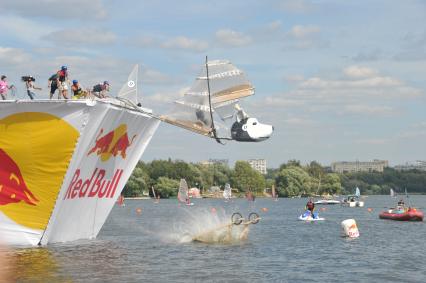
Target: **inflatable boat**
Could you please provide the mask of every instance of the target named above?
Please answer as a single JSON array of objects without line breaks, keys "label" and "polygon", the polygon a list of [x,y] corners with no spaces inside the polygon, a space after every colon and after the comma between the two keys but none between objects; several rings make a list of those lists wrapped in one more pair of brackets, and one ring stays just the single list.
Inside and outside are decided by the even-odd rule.
[{"label": "inflatable boat", "polygon": [[409,208],[405,210],[395,209],[391,209],[387,211],[384,211],[379,214],[379,218],[381,219],[385,219],[401,221],[423,221],[424,215],[425,214],[421,211],[414,208]]}]

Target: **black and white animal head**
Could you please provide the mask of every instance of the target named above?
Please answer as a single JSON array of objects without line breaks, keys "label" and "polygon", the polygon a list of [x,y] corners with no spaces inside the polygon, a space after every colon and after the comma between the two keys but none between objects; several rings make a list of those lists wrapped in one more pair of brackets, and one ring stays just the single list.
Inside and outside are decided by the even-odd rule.
[{"label": "black and white animal head", "polygon": [[247,118],[240,121],[236,121],[232,126],[231,131],[231,135],[233,139],[237,141],[252,142],[257,142],[262,141],[268,139],[272,135],[274,128],[270,125],[260,123],[256,118]]}]

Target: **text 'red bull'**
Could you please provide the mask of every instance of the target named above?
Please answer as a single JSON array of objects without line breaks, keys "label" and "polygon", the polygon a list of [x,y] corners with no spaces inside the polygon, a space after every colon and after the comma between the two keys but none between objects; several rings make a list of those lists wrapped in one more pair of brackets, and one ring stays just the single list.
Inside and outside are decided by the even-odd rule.
[{"label": "text 'red bull'", "polygon": [[120,124],[116,129],[109,132],[103,135],[104,130],[101,129],[95,141],[95,145],[91,148],[87,154],[88,156],[94,153],[100,157],[103,162],[107,161],[112,156],[117,157],[115,156],[120,155],[124,160],[127,155],[126,151],[131,145],[136,136],[135,134],[130,141],[127,132],[127,126],[124,124]]},{"label": "text 'red bull'", "polygon": [[122,169],[117,169],[114,174],[112,179],[109,180],[105,178],[106,171],[104,169],[100,169],[96,168],[89,179],[80,178],[80,169],[76,170],[70,184],[64,197],[64,199],[87,198],[97,197],[100,198],[113,198],[115,194],[117,187],[122,175],[123,171]]},{"label": "text 'red bull'", "polygon": [[25,182],[20,170],[18,166],[10,156],[4,151],[0,148],[0,205],[6,205],[12,203],[17,203],[23,201],[30,205],[35,205],[39,201],[32,193],[28,188]]}]

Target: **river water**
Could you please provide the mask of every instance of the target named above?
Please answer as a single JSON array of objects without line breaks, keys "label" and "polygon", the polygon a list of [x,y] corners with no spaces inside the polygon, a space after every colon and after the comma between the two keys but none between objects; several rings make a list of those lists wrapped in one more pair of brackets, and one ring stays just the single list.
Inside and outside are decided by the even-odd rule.
[{"label": "river water", "polygon": [[[297,220],[307,200],[303,199],[280,199],[276,202],[269,199],[258,199],[252,204],[241,198],[227,203],[222,200],[210,199],[194,199],[195,206],[178,206],[176,200],[162,200],[157,204],[149,200],[126,200],[126,207],[115,206],[97,239],[64,244],[57,244],[40,248],[23,248],[10,251],[15,261],[14,275],[18,282],[308,282],[426,282],[426,247],[425,243],[426,227],[424,222],[401,222],[378,219],[380,211],[395,204],[396,200],[386,196],[371,196],[366,198],[364,208],[350,208],[338,206],[320,206],[326,209],[319,214],[327,220],[321,222],[307,223]],[[228,221],[230,215],[236,210],[245,216],[255,210],[263,219],[256,225],[251,225],[247,241],[228,245],[188,242],[183,239],[195,230],[206,229],[221,221]],[[361,235],[358,239],[341,238],[340,229],[341,220],[355,218]],[[411,204],[424,210],[426,196],[410,196]]]}]

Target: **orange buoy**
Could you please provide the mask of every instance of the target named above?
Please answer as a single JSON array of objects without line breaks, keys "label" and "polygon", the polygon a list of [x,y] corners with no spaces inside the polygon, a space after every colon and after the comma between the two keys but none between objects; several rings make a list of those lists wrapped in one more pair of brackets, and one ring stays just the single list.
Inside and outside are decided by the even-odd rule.
[{"label": "orange buoy", "polygon": [[214,215],[216,212],[216,208],[212,207],[211,210],[211,211]]},{"label": "orange buoy", "polygon": [[136,208],[136,212],[139,216],[141,214],[142,210],[142,208]]},{"label": "orange buoy", "polygon": [[261,209],[263,212],[267,212],[268,210],[269,209],[265,207]]},{"label": "orange buoy", "polygon": [[368,212],[372,212],[374,210],[371,208],[367,208]]},{"label": "orange buoy", "polygon": [[326,211],[326,208],[325,207],[321,207],[320,210],[321,211]]}]

